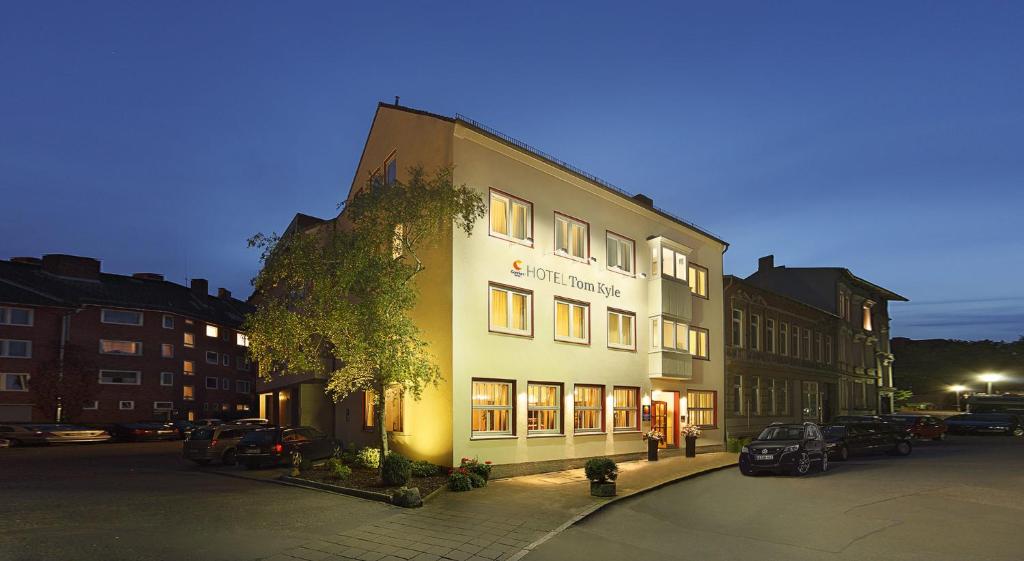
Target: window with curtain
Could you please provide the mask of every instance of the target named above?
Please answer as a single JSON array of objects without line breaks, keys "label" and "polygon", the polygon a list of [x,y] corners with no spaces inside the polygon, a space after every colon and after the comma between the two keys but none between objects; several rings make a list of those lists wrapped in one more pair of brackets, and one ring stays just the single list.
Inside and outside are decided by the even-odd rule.
[{"label": "window with curtain", "polygon": [[372,429],[376,424],[376,415],[375,410],[376,406],[375,401],[376,397],[374,392],[371,390],[363,390],[363,428],[367,430]]},{"label": "window with curtain", "polygon": [[584,385],[575,385],[574,390],[574,429],[576,433],[597,432],[603,431],[604,403],[604,386]]},{"label": "window with curtain", "polygon": [[708,360],[710,359],[709,350],[709,330],[704,328],[690,326],[689,331],[689,351],[694,358]]},{"label": "window with curtain", "polygon": [[521,243],[532,244],[532,203],[492,190],[490,198],[490,233],[494,236]]},{"label": "window with curtain", "polygon": [[555,253],[581,260],[589,259],[588,239],[589,241],[588,226],[585,222],[561,214],[555,213]]},{"label": "window with curtain", "polygon": [[514,409],[514,386],[512,381],[504,381],[478,380],[474,379],[472,383],[472,436],[491,436],[510,435],[514,434],[513,407]]},{"label": "window with curtain", "polygon": [[613,390],[613,429],[616,431],[630,431],[639,430],[640,426],[638,413],[639,409],[639,388],[635,387],[615,387]]},{"label": "window with curtain", "polygon": [[634,262],[634,244],[633,240],[618,235],[607,231],[606,238],[607,267],[612,270],[629,274],[633,274]]},{"label": "window with curtain", "polygon": [[[666,277],[670,277],[685,281],[687,280],[687,259],[686,255],[682,253],[661,245],[659,253],[659,248],[654,248],[655,255],[654,260],[655,264],[661,261],[660,274]],[[652,268],[652,273],[658,273],[658,268]],[[660,253],[660,261],[658,255]]]},{"label": "window with curtain", "polygon": [[570,300],[555,299],[555,340],[577,343],[589,343],[588,325],[589,321],[589,304]]},{"label": "window with curtain", "polygon": [[557,384],[529,383],[527,392],[528,406],[527,424],[528,434],[561,434],[561,385]]},{"label": "window with curtain", "polygon": [[687,416],[689,423],[702,428],[717,428],[716,391],[694,390],[687,390]]},{"label": "window with curtain", "polygon": [[705,298],[709,298],[708,285],[708,269],[702,266],[690,262],[688,266],[688,280],[691,293],[700,297]]},{"label": "window with curtain", "polygon": [[657,349],[664,349],[684,352],[688,350],[689,334],[687,325],[668,319],[660,317],[651,318],[651,338],[652,348]]},{"label": "window with curtain", "polygon": [[518,335],[532,335],[531,313],[532,307],[532,293],[528,291],[493,284],[489,288],[490,300],[489,304],[490,330]]},{"label": "window with curtain", "polygon": [[142,343],[135,341],[105,340],[100,340],[100,353],[105,354],[128,355],[138,356],[142,354]]},{"label": "window with curtain", "polygon": [[634,335],[635,323],[635,315],[631,312],[609,309],[607,314],[608,330],[608,346],[613,348],[620,349],[635,350],[635,339]]}]

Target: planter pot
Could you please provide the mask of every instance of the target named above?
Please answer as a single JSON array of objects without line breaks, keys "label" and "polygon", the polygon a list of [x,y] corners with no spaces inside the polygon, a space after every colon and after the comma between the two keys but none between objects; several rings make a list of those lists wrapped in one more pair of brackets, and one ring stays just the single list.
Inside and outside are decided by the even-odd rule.
[{"label": "planter pot", "polygon": [[659,441],[652,439],[647,439],[648,451],[648,461],[658,461],[658,449]]},{"label": "planter pot", "polygon": [[685,439],[685,457],[695,457],[696,453],[696,443],[697,437],[693,436],[686,436]]},{"label": "planter pot", "polygon": [[590,484],[590,491],[592,496],[601,497],[613,497],[616,493],[616,486],[615,482],[592,482]]}]

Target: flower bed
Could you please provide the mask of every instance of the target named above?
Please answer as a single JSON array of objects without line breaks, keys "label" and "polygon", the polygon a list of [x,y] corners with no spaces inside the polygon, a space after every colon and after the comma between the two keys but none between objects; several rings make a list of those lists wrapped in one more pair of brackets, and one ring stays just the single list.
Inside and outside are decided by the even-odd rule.
[{"label": "flower bed", "polygon": [[[298,478],[334,486],[361,490],[376,493],[389,494],[400,486],[387,486],[382,483],[377,470],[351,465],[351,475],[343,479],[336,479],[331,472],[321,465],[302,471]],[[447,483],[447,474],[424,477],[413,477],[406,487],[418,487],[422,497],[426,497],[439,488],[444,487]]]}]

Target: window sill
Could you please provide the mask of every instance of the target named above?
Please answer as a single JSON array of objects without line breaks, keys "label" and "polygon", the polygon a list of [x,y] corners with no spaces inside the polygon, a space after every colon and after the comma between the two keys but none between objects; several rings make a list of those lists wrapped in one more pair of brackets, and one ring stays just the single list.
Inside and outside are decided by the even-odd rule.
[{"label": "window sill", "polygon": [[640,434],[641,432],[640,430],[636,429],[630,429],[628,430],[615,430],[614,429],[613,434],[617,435],[636,434]]},{"label": "window sill", "polygon": [[635,278],[636,274],[632,272],[625,271],[621,269],[613,267],[606,267],[606,270],[623,276],[631,278]]},{"label": "window sill", "polygon": [[580,346],[590,346],[590,342],[587,340],[579,340],[561,339],[556,337],[554,340],[555,342],[568,344]]},{"label": "window sill", "polygon": [[637,351],[636,348],[622,347],[616,347],[610,345],[606,347],[610,350],[617,351],[631,352],[635,353]]},{"label": "window sill", "polygon": [[499,435],[487,436],[479,435],[475,435],[470,438],[471,441],[501,440],[514,440],[519,437],[516,435]]},{"label": "window sill", "polygon": [[552,255],[563,258],[589,266],[591,262],[589,257],[579,257],[564,253],[558,250],[555,250]]},{"label": "window sill", "polygon": [[605,431],[601,431],[599,432],[574,432],[574,437],[589,436],[606,436],[608,433]]},{"label": "window sill", "polygon": [[508,236],[502,234],[489,231],[489,236],[496,239],[523,246],[531,248],[535,247],[532,239],[525,240],[521,240]]},{"label": "window sill", "polygon": [[495,334],[517,337],[522,338],[532,339],[533,337],[532,332],[516,332],[499,330],[494,328],[489,328],[489,332]]},{"label": "window sill", "polygon": [[562,433],[557,434],[528,434],[526,438],[530,439],[557,438],[564,438],[566,434]]}]

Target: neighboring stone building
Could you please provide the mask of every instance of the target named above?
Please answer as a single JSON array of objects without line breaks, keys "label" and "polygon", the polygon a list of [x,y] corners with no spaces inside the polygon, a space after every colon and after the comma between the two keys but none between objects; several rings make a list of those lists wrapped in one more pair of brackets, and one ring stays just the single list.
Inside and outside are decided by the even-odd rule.
[{"label": "neighboring stone building", "polygon": [[747,434],[770,422],[803,420],[826,422],[837,415],[887,413],[892,411],[892,356],[889,345],[888,301],[907,301],[904,297],[858,277],[845,268],[792,268],[774,265],[773,255],[760,258],[758,271],[744,279],[728,276],[725,281],[727,329],[727,384],[730,388],[727,415],[731,435]]},{"label": "neighboring stone building", "polygon": [[89,423],[129,422],[155,419],[252,416],[255,370],[246,356],[247,339],[238,330],[250,307],[222,288],[212,297],[205,279],[193,279],[190,287],[175,284],[154,273],[139,273],[129,276],[101,272],[99,260],[69,255],[45,255],[42,259],[27,257],[0,260],[0,421],[54,421],[58,417],[55,385],[60,384],[65,392],[76,388],[61,406],[62,420]]},{"label": "neighboring stone building", "polygon": [[[414,315],[444,376],[440,387],[427,389],[420,401],[404,397],[397,387],[386,395],[385,416],[393,448],[415,458],[450,466],[464,456],[491,460],[507,473],[561,468],[593,456],[639,457],[646,448],[641,433],[653,427],[666,431],[669,447],[679,447],[679,421],[687,419],[706,428],[698,446],[720,450],[725,439],[720,412],[724,373],[722,298],[722,255],[728,244],[703,230],[656,208],[648,197],[627,194],[585,173],[470,120],[382,104],[378,108],[350,190],[357,192],[374,171],[386,180],[403,179],[409,166],[421,165],[429,171],[444,166],[454,167],[454,182],[477,190],[489,207],[472,236],[454,235],[442,242],[419,280],[420,301]],[[313,424],[348,442],[373,443],[372,399],[361,392],[333,405],[324,397],[323,380],[311,375],[280,378],[259,386],[261,413],[284,423]],[[298,215],[288,231],[328,227],[336,221]]]}]

